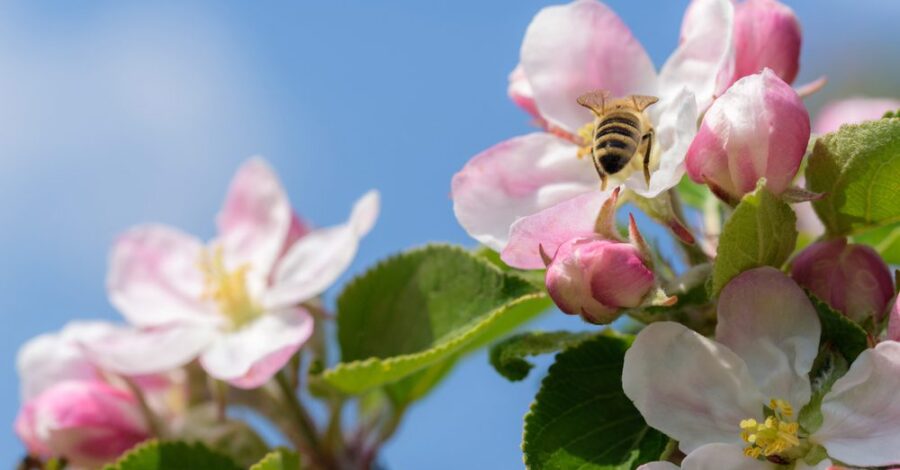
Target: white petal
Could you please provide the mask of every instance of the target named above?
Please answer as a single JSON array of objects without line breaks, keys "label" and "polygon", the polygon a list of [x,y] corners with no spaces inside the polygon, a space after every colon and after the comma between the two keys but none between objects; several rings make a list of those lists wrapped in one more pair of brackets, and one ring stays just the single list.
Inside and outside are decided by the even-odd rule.
[{"label": "white petal", "polygon": [[655,124],[656,135],[654,155],[650,160],[656,168],[652,170],[649,187],[644,178],[643,172],[639,171],[633,172],[625,183],[627,187],[643,197],[652,198],[677,185],[683,177],[685,170],[685,157],[688,149],[697,132],[698,111],[694,95],[687,88],[681,88],[676,94],[663,97],[660,102],[648,109],[651,121]]},{"label": "white petal", "polygon": [[528,27],[521,49],[521,65],[531,87],[539,113],[550,122],[570,132],[574,132],[593,120],[591,112],[577,104],[576,99],[582,94],[599,89],[608,90],[615,97],[637,94],[656,95],[656,73],[652,62],[640,43],[634,38],[629,29],[609,7],[594,0],[579,0],[568,4],[546,7],[539,12]]},{"label": "white petal", "polygon": [[743,447],[735,444],[727,444],[715,443],[702,446],[688,454],[681,464],[682,470],[775,470],[777,466],[767,461],[760,461],[743,455]]},{"label": "white petal", "polygon": [[743,361],[726,347],[704,337],[680,324],[672,322],[658,322],[650,325],[640,332],[625,357],[622,381],[625,394],[632,400],[649,425],[679,441],[681,450],[688,453],[705,444],[718,443],[740,444],[740,421],[748,418],[761,419],[765,399],[759,392]]},{"label": "white petal", "polygon": [[695,0],[687,11],[683,22],[690,28],[684,28],[681,44],[663,66],[660,72],[659,80],[660,94],[666,96],[676,94],[681,88],[686,87],[696,95],[699,110],[705,110],[718,92],[723,91],[732,77],[735,64],[735,53],[733,43],[734,6],[730,0]]},{"label": "white petal", "polygon": [[230,269],[245,265],[251,266],[256,277],[263,278],[267,277],[287,238],[292,216],[292,210],[286,194],[276,174],[263,159],[256,157],[245,162],[235,175],[230,185],[222,208],[217,217],[217,223],[220,235],[216,242],[221,243]]},{"label": "white petal", "polygon": [[547,133],[541,132],[517,137],[498,144],[471,159],[462,170],[453,177],[452,194],[455,215],[469,235],[498,252],[503,250],[508,240],[511,225],[520,218],[531,215],[565,200],[599,188],[599,180],[588,158],[577,159],[577,145]]},{"label": "white petal", "polygon": [[270,309],[278,309],[292,306],[319,295],[335,282],[351,263],[357,251],[359,240],[373,228],[379,209],[379,197],[377,192],[371,191],[357,201],[349,219],[345,224],[323,229],[314,230],[296,242],[286,254],[276,267],[270,288],[264,293],[263,304]]},{"label": "white petal", "polygon": [[79,346],[79,341],[88,340],[105,335],[115,329],[112,324],[96,321],[80,321],[68,323],[60,333],[43,334],[33,338],[20,348],[16,362],[19,375],[21,396],[23,402],[35,397],[55,384],[68,380],[91,380],[99,376],[96,368]]},{"label": "white petal", "polygon": [[836,381],[831,390],[825,397],[822,404],[823,423],[810,439],[825,447],[830,457],[854,466],[883,466],[900,463],[900,342],[885,341],[859,355],[845,375]]},{"label": "white petal", "polygon": [[655,462],[651,462],[640,466],[636,470],[676,470],[680,467],[670,462],[660,461]]},{"label": "white petal", "polygon": [[203,300],[205,281],[202,273],[198,268],[204,248],[198,240],[173,228],[159,225],[145,225],[133,228],[119,237],[111,251],[107,279],[107,287],[110,300],[130,323],[144,328],[181,322],[200,321],[210,321],[216,317],[209,303]]},{"label": "white petal", "polygon": [[118,328],[104,336],[82,344],[86,354],[102,368],[119,374],[135,376],[167,372],[185,365],[196,358],[214,339],[216,330],[213,326],[204,324],[183,324],[145,329]]},{"label": "white petal", "polygon": [[818,351],[821,328],[817,313],[802,289],[784,273],[771,267],[761,267],[742,273],[729,282],[721,292],[718,304],[718,324],[716,330],[716,340],[728,347],[744,360],[754,380],[763,394],[770,398],[788,400],[797,411],[808,402],[810,395],[809,373]]},{"label": "white petal", "polygon": [[[236,331],[219,335],[201,356],[200,360],[203,367],[210,375],[218,379],[228,381],[239,386],[245,386],[248,374],[256,375],[254,382],[260,384],[269,378],[282,367],[289,357],[301,347],[313,332],[313,320],[308,311],[298,308],[265,314]],[[268,377],[259,377],[253,367],[264,368],[268,373]],[[280,364],[270,364],[274,357],[281,360]],[[287,348],[291,348],[291,354],[283,354]]]}]

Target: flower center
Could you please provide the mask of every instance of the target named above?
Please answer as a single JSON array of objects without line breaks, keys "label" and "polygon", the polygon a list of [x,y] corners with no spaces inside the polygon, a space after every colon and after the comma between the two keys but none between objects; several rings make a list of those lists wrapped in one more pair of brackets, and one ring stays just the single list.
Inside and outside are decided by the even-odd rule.
[{"label": "flower center", "polygon": [[742,420],[740,424],[742,439],[749,444],[744,450],[744,454],[749,457],[756,458],[764,457],[768,458],[782,454],[800,445],[799,424],[792,419],[793,413],[793,408],[788,402],[778,399],[772,399],[767,408],[766,418],[762,423],[753,418]]},{"label": "flower center", "polygon": [[238,328],[261,314],[262,310],[250,297],[247,287],[246,276],[250,266],[245,264],[229,272],[225,265],[221,247],[217,247],[210,251],[204,251],[199,262],[199,266],[205,277],[205,287],[202,298],[206,300],[212,300],[218,305],[220,312],[230,319],[233,327]]}]

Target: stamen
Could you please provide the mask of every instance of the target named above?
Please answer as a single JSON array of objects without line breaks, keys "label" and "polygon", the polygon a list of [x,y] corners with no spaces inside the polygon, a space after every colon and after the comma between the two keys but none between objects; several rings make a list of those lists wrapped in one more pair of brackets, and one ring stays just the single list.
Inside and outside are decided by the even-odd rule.
[{"label": "stamen", "polygon": [[591,155],[593,138],[594,127],[594,123],[588,123],[580,128],[578,131],[578,137],[581,142],[576,156],[580,159]]},{"label": "stamen", "polygon": [[211,300],[218,304],[220,311],[231,320],[233,327],[237,328],[253,319],[263,312],[252,300],[247,289],[246,275],[249,270],[249,265],[243,265],[231,271],[226,268],[221,247],[215,247],[211,254],[207,251],[203,252],[199,261],[199,267],[204,275],[206,284],[202,299]]},{"label": "stamen", "polygon": [[793,414],[793,408],[788,402],[778,399],[772,399],[769,404],[772,414],[761,423],[751,418],[740,421],[741,436],[742,440],[749,444],[743,451],[746,456],[757,459],[762,456],[767,457],[777,456],[786,452],[801,444],[799,434],[799,424],[789,419]]}]

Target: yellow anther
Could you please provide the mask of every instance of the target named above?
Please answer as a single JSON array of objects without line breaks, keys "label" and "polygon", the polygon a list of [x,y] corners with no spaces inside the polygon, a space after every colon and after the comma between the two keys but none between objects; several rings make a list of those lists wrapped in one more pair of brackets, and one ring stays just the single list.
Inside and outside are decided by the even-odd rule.
[{"label": "yellow anther", "polygon": [[577,134],[582,143],[577,152],[577,158],[583,158],[591,155],[593,142],[594,124],[591,122],[579,128]]},{"label": "yellow anther", "polygon": [[204,252],[199,261],[199,266],[204,275],[206,283],[203,298],[214,301],[218,306],[220,311],[231,320],[232,326],[237,328],[251,320],[260,314],[261,310],[252,300],[247,289],[246,276],[250,266],[244,265],[230,271],[226,268],[221,247],[217,247],[211,252]]},{"label": "yellow anther", "polygon": [[740,425],[742,440],[750,445],[744,449],[744,455],[757,459],[761,456],[769,457],[782,454],[800,445],[799,424],[788,419],[794,413],[791,405],[784,400],[772,399],[770,403],[771,414],[762,423],[752,418],[741,420]]}]

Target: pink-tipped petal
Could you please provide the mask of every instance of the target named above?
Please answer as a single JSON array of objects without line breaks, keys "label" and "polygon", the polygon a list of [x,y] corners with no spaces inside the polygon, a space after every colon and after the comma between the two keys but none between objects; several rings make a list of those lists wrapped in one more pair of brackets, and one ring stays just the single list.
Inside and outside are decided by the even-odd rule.
[{"label": "pink-tipped petal", "polygon": [[150,327],[180,322],[207,321],[215,317],[210,305],[203,297],[205,283],[203,275],[198,267],[205,248],[198,240],[175,229],[158,225],[145,225],[133,228],[118,238],[111,252],[107,280],[107,285],[110,301],[132,324],[142,327]]},{"label": "pink-tipped petal", "polygon": [[660,96],[673,95],[686,86],[696,97],[699,111],[705,110],[717,94],[726,88],[733,75],[735,60],[735,53],[733,42],[734,7],[730,0],[694,0],[687,10],[683,22],[681,43],[661,69],[659,79]]},{"label": "pink-tipped petal", "polygon": [[455,215],[462,226],[474,239],[499,252],[507,245],[511,225],[520,218],[531,215],[565,200],[592,190],[599,190],[599,180],[589,160],[577,158],[578,146],[542,131],[514,138],[494,146],[471,159],[462,170],[453,177],[452,194]]},{"label": "pink-tipped petal", "polygon": [[37,440],[37,451],[58,456],[65,456],[69,464],[83,468],[95,468],[111,462],[125,451],[149,437],[146,425],[140,413],[137,401],[130,393],[112,387],[102,382],[90,381],[69,381],[55,385],[27,403],[19,417],[16,428],[18,432],[30,432],[34,434],[21,436],[31,449]]},{"label": "pink-tipped petal", "polygon": [[744,360],[750,373],[765,396],[789,401],[797,410],[805,405],[810,397],[809,372],[818,353],[821,326],[815,309],[801,288],[785,274],[771,267],[761,267],[741,273],[728,283],[720,294],[718,305],[718,324],[716,328],[716,340],[728,347]]},{"label": "pink-tipped petal", "polygon": [[533,91],[529,82],[521,65],[517,65],[515,69],[510,74],[508,78],[509,82],[507,91],[508,95],[513,102],[533,117],[542,121],[542,119],[535,103]]},{"label": "pink-tipped petal", "polygon": [[119,374],[133,376],[164,373],[185,365],[195,359],[213,340],[217,334],[214,326],[206,324],[179,324],[142,329],[117,328],[100,337],[80,343],[82,348],[88,357],[105,370]]},{"label": "pink-tipped petal", "polygon": [[313,319],[305,309],[293,308],[263,315],[237,330],[219,335],[203,353],[200,358],[201,365],[212,377],[229,382],[236,386],[258,386],[272,377],[307,340],[313,332]]},{"label": "pink-tipped petal", "polygon": [[696,138],[688,150],[686,161],[688,174],[695,182],[713,185],[736,200],[754,190],[759,179],[765,177],[770,191],[779,194],[789,186],[796,175],[807,147],[810,134],[809,116],[801,100],[794,90],[768,69],[759,74],[746,77],[736,83],[721,97],[715,101],[706,114]]},{"label": "pink-tipped petal", "polygon": [[509,242],[500,254],[503,261],[510,266],[521,269],[541,269],[545,267],[539,251],[539,246],[543,246],[546,253],[552,256],[563,243],[577,237],[592,235],[601,206],[608,200],[611,192],[598,190],[580,195],[518,220],[511,226]]},{"label": "pink-tipped petal", "polygon": [[739,425],[742,419],[752,418],[761,420],[763,416],[763,405],[769,401],[759,391],[743,360],[726,347],[674,322],[657,322],[649,325],[640,332],[625,356],[622,380],[624,392],[634,403],[649,425],[678,440],[680,449],[687,454],[706,444],[715,443],[742,444]]},{"label": "pink-tipped petal", "polygon": [[242,165],[235,175],[230,185],[222,208],[216,219],[220,235],[217,241],[222,245],[230,269],[249,264],[259,278],[267,277],[277,257],[281,252],[288,235],[293,214],[286,194],[276,174],[263,159],[257,157],[249,160]]},{"label": "pink-tipped petal", "polygon": [[793,83],[799,69],[799,59],[802,36],[800,25],[793,11],[787,6],[775,0],[748,0],[737,4],[735,12],[734,38],[735,58],[735,66],[734,75],[729,85],[742,77],[758,73],[767,68],[771,69],[786,83]]},{"label": "pink-tipped petal", "polygon": [[630,30],[610,8],[596,0],[577,0],[569,4],[546,7],[535,16],[527,30],[521,48],[521,64],[530,84],[537,107],[541,115],[551,123],[572,133],[593,119],[591,113],[576,103],[576,98],[586,92],[601,89],[610,91],[613,96],[619,97],[634,94],[656,95],[656,73],[652,62],[640,43],[634,38]]},{"label": "pink-tipped petal", "polygon": [[70,380],[92,380],[100,378],[100,374],[95,365],[84,353],[79,344],[100,338],[115,330],[114,326],[106,322],[92,321],[79,321],[67,324],[60,332],[43,334],[28,341],[19,351],[16,363],[20,379],[21,400],[26,401],[38,395],[57,383]]},{"label": "pink-tipped petal", "polygon": [[900,396],[897,392],[900,387],[900,343],[887,341],[861,353],[844,376],[837,380],[823,401],[821,410],[823,418],[822,425],[810,438],[813,442],[824,445],[830,457],[856,467],[884,466],[900,462]]},{"label": "pink-tipped petal", "polygon": [[286,308],[310,299],[320,294],[330,287],[349,266],[356,254],[359,242],[373,227],[379,211],[379,194],[375,191],[370,191],[356,202],[348,221],[344,224],[311,232],[293,245],[276,267],[271,285],[265,293],[263,299],[265,306],[270,309]]},{"label": "pink-tipped petal", "polygon": [[880,119],[886,112],[900,110],[900,100],[888,98],[864,98],[860,97],[836,101],[829,103],[819,112],[814,125],[814,132],[820,135],[836,131],[842,124],[856,124],[871,120]]}]

